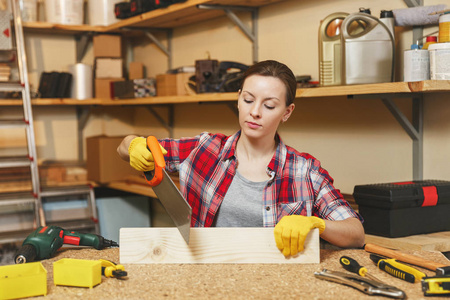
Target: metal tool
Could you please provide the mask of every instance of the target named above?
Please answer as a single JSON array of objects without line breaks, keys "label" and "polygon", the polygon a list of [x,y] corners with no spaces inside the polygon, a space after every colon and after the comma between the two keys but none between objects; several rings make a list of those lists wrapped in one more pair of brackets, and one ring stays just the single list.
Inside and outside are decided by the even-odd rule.
[{"label": "metal tool", "polygon": [[398,262],[394,259],[386,259],[378,255],[374,254],[370,254],[370,258],[378,267],[380,269],[395,277],[399,278],[408,282],[412,283],[420,281],[424,277],[427,275],[416,269],[406,265]]},{"label": "metal tool", "polygon": [[48,226],[44,227],[40,226],[27,237],[18,251],[15,257],[16,264],[30,262],[38,260],[51,258],[58,249],[64,244],[95,247],[93,248],[100,250],[107,247],[112,247],[119,246],[116,242],[105,239],[101,236],[95,234],[85,233],[79,233],[74,231],[64,230],[63,228],[55,226]]},{"label": "metal tool", "polygon": [[368,243],[364,247],[365,251],[372,253],[374,253],[388,257],[393,258],[406,263],[425,268],[429,270],[435,271],[437,275],[450,275],[450,266],[443,264],[424,259],[421,257],[403,253],[399,251],[394,250],[385,248],[377,245]]},{"label": "metal tool", "polygon": [[147,139],[147,146],[153,156],[155,164],[155,169],[152,171],[144,172],[145,178],[146,180],[156,193],[158,198],[177,227],[187,244],[189,244],[190,226],[192,211],[191,207],[175,185],[165,170],[165,161],[158,140],[153,136],[149,136]]},{"label": "metal tool", "polygon": [[346,273],[327,270],[328,269],[324,269],[320,272],[315,272],[314,274],[317,278],[334,282],[350,286],[361,291],[362,292],[369,295],[380,295],[400,299],[406,298],[406,294],[401,290],[393,286],[390,286],[370,279],[355,275]]},{"label": "metal tool", "polygon": [[437,276],[433,277],[424,277],[421,282],[422,284],[422,291],[424,292],[424,296],[437,296],[450,295],[450,276]]},{"label": "metal tool", "polygon": [[356,260],[347,256],[342,256],[339,261],[340,261],[341,265],[348,271],[352,272],[359,275],[363,277],[367,277],[368,278],[376,281],[381,282],[380,280],[370,274],[367,273],[367,269],[359,264]]}]

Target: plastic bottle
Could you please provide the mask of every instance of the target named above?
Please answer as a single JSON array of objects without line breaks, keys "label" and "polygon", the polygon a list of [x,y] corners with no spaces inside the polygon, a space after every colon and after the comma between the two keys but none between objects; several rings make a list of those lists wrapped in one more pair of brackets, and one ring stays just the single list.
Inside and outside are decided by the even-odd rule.
[{"label": "plastic bottle", "polygon": [[426,42],[423,46],[422,49],[427,50],[430,45],[436,43],[437,43],[437,37],[435,36],[427,36],[426,38]]},{"label": "plastic bottle", "polygon": [[380,21],[386,25],[388,27],[391,32],[394,39],[395,39],[395,23],[394,16],[392,10],[381,10],[380,17]]},{"label": "plastic bottle", "polygon": [[450,12],[447,12],[439,16],[439,43],[441,43],[450,42]]}]

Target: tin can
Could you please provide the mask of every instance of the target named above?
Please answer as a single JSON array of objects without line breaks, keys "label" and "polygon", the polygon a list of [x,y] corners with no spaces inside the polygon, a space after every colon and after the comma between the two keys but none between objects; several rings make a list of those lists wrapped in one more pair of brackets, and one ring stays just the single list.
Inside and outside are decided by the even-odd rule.
[{"label": "tin can", "polygon": [[447,13],[440,15],[439,20],[439,43],[450,42],[450,12],[448,13]]},{"label": "tin can", "polygon": [[413,45],[413,49],[404,51],[404,81],[407,82],[419,81],[426,80],[430,79],[430,70],[429,55],[428,50],[424,50],[418,49],[417,45]]}]

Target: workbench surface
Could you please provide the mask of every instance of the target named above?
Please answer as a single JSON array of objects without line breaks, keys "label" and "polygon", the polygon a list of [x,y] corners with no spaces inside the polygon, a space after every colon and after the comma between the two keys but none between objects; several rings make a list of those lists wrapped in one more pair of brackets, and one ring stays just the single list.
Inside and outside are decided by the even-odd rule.
[{"label": "workbench surface", "polygon": [[[315,278],[313,274],[325,268],[334,271],[346,272],[341,266],[338,260],[343,254],[355,258],[359,263],[367,268],[369,273],[386,283],[393,285],[405,291],[409,299],[424,299],[420,283],[412,284],[393,277],[377,269],[374,263],[370,260],[368,252],[358,249],[346,249],[342,250],[328,249],[321,249],[321,264],[181,264],[125,265],[125,269],[128,273],[128,280],[101,277],[103,282],[91,289],[74,287],[54,286],[53,279],[53,262],[63,258],[92,259],[106,259],[119,263],[119,248],[101,250],[64,248],[52,259],[41,261],[48,272],[47,278],[48,292],[46,299],[226,299],[390,299],[385,297],[368,296],[350,287]],[[437,262],[450,265],[449,261],[441,252],[423,251],[402,251],[411,254],[418,255]],[[432,271],[418,268],[429,276],[435,275]]]}]

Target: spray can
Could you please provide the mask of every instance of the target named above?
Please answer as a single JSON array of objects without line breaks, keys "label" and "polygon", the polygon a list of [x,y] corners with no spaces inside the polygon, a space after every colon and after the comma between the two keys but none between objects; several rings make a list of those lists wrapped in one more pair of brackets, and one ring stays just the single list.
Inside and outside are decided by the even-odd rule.
[{"label": "spray can", "polygon": [[412,44],[410,50],[405,50],[404,55],[404,81],[407,82],[421,81],[430,79],[430,63],[428,50],[419,49],[419,46],[416,44]]}]

